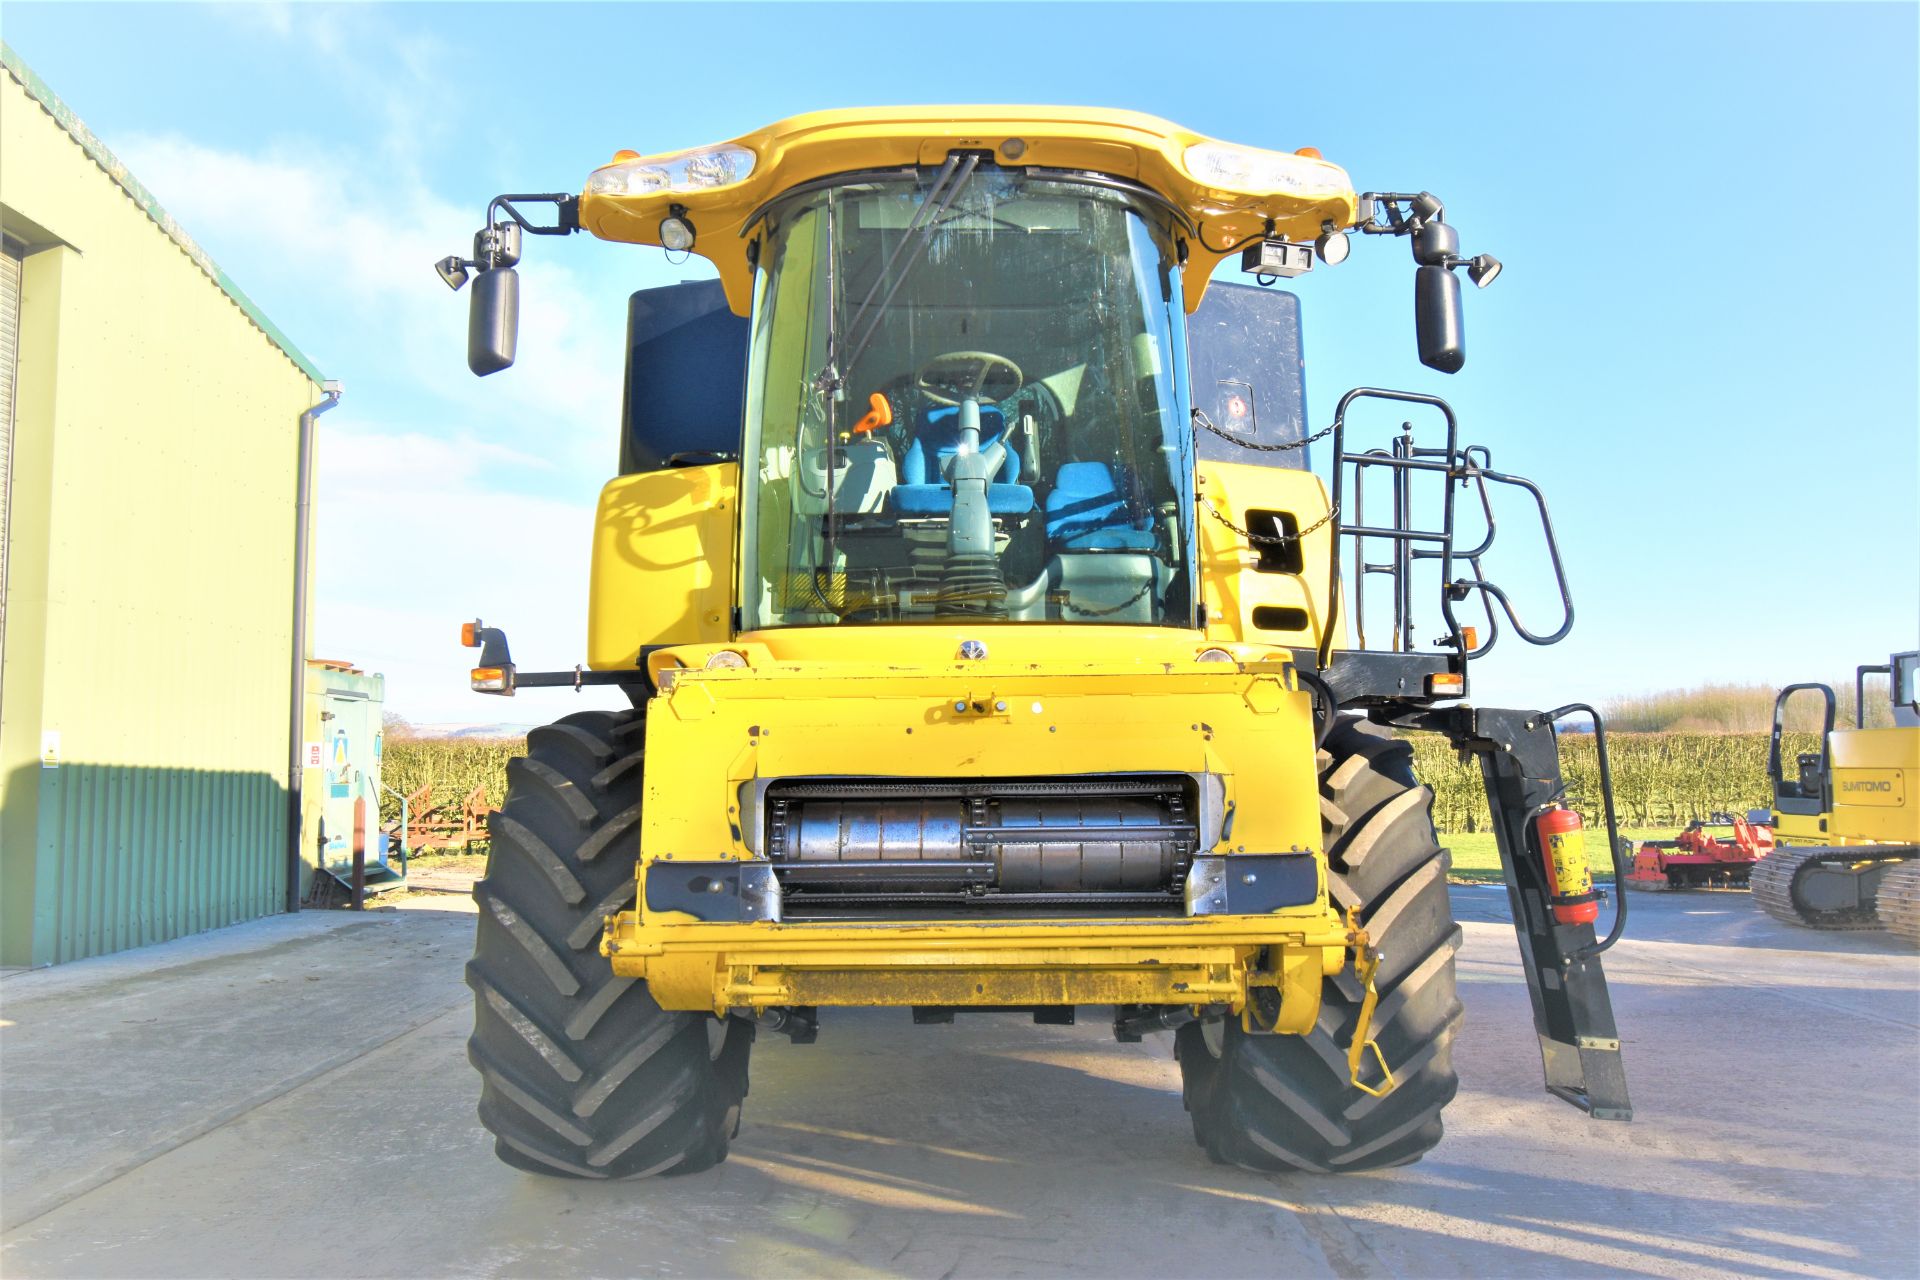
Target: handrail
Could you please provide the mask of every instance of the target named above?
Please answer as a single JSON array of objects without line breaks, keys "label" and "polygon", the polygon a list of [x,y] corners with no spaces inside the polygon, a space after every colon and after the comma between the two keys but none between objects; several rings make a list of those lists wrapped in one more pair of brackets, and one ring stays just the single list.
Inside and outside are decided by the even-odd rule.
[{"label": "handrail", "polygon": [[[1575,612],[1547,501],[1539,487],[1523,477],[1495,470],[1486,446],[1459,446],[1457,416],[1444,400],[1427,394],[1362,387],[1347,392],[1338,404],[1332,430],[1334,442],[1332,509],[1335,529],[1329,559],[1331,616],[1321,638],[1319,661],[1323,668],[1331,660],[1333,623],[1341,602],[1343,538],[1352,540],[1354,632],[1359,648],[1366,649],[1366,579],[1377,572],[1391,579],[1394,631],[1390,650],[1398,652],[1416,649],[1411,571],[1417,562],[1439,560],[1442,588],[1440,608],[1448,634],[1439,644],[1458,646],[1462,661],[1485,655],[1499,638],[1501,614],[1519,637],[1539,646],[1558,642],[1571,632]],[[1533,496],[1563,612],[1562,622],[1548,632],[1527,628],[1508,594],[1487,577],[1480,560],[1494,544],[1499,529],[1488,485],[1518,487]],[[1377,399],[1436,408],[1446,424],[1445,447],[1415,445],[1412,423],[1404,423],[1392,446],[1348,453],[1345,438],[1349,409],[1360,399]],[[1439,528],[1418,528],[1413,521],[1412,480],[1416,475],[1438,473],[1443,486]],[[1471,549],[1455,546],[1456,486],[1473,488],[1486,522],[1485,532]],[[1391,520],[1368,522],[1366,507],[1367,469],[1386,468],[1393,483]],[[1469,650],[1454,606],[1477,591],[1488,629],[1484,640]],[[1381,564],[1367,561],[1367,542],[1374,539],[1388,542],[1392,552]],[[1455,578],[1454,560],[1464,560],[1472,568],[1470,577]]]}]

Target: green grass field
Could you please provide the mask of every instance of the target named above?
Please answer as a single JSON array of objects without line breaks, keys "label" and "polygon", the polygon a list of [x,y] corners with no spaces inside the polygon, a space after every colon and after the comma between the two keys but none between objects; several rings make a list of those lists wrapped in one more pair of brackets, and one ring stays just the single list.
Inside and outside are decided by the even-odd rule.
[{"label": "green grass field", "polygon": [[[1440,834],[1439,843],[1452,851],[1451,882],[1468,884],[1499,883],[1503,880],[1495,838],[1491,832]],[[1605,828],[1588,827],[1587,845],[1595,881],[1612,881],[1612,868],[1605,858]],[[1619,833],[1637,849],[1641,841],[1652,839],[1671,839],[1675,833],[1671,830],[1624,828]]]}]

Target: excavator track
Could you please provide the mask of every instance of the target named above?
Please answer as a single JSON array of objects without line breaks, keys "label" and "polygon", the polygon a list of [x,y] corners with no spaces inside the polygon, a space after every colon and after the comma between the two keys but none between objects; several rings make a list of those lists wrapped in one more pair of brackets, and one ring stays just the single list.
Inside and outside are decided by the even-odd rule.
[{"label": "excavator track", "polygon": [[1907,861],[1885,873],[1879,883],[1876,893],[1876,916],[1882,929],[1914,947],[1920,947],[1920,857]]},{"label": "excavator track", "polygon": [[1798,900],[1794,887],[1802,872],[1818,862],[1835,860],[1837,850],[1827,847],[1776,847],[1755,865],[1750,875],[1751,898],[1775,919],[1794,926],[1824,930],[1869,930],[1879,927],[1872,911],[1863,910],[1826,910],[1806,908]]}]

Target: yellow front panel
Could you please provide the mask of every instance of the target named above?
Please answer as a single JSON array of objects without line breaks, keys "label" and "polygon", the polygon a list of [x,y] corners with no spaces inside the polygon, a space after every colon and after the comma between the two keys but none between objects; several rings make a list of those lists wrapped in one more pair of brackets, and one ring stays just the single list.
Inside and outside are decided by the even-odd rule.
[{"label": "yellow front panel", "polygon": [[[642,858],[745,856],[737,790],[748,780],[802,776],[1019,777],[1159,772],[1221,776],[1234,814],[1230,849],[1276,852],[1319,848],[1320,828],[1308,697],[1290,688],[1283,663],[1195,664],[1187,647],[1181,669],[1169,662],[1102,669],[1072,662],[1076,627],[1020,629],[1047,632],[1060,657],[1028,664],[972,662],[936,669],[759,665],[736,669],[688,670],[653,704],[648,723],[648,776]],[[889,632],[897,649],[917,643],[916,628],[845,628],[847,634]]]},{"label": "yellow front panel", "polygon": [[636,667],[642,646],[709,642],[724,639],[729,632],[739,469],[736,463],[670,469],[620,477],[604,487],[596,515],[589,600],[588,665],[597,670]]},{"label": "yellow front panel", "polygon": [[[1332,526],[1320,523],[1329,511],[1324,483],[1312,472],[1264,465],[1201,462],[1197,472],[1197,513],[1207,634],[1214,639],[1316,648],[1331,609]],[[1292,515],[1295,531],[1308,530],[1300,539],[1298,573],[1261,569],[1262,554],[1238,529],[1249,529],[1249,512],[1270,511]],[[1334,645],[1345,647],[1344,625],[1340,630]]]}]

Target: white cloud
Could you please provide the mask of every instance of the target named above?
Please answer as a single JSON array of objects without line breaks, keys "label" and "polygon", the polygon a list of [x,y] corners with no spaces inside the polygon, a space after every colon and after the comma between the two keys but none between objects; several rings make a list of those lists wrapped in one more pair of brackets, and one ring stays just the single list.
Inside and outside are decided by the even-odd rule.
[{"label": "white cloud", "polygon": [[[416,720],[540,719],[585,705],[618,705],[618,695],[528,694],[504,712],[499,701],[464,690],[471,656],[453,643],[458,623],[478,612],[510,630],[518,659],[529,668],[566,668],[584,656],[592,502],[611,469],[623,364],[624,296],[549,260],[525,265],[520,367],[479,381],[464,368],[466,309],[430,269],[434,259],[469,245],[479,209],[462,210],[371,154],[317,153],[285,143],[254,154],[220,150],[175,135],[120,139],[122,155],[169,209],[238,279],[259,278],[276,301],[264,304],[323,369],[348,385],[342,409],[320,420],[315,652],[386,672],[390,707]],[[284,319],[290,297],[301,322]]]},{"label": "white cloud", "polygon": [[529,669],[565,669],[584,657],[592,504],[516,493],[487,483],[487,472],[503,465],[511,475],[523,459],[502,446],[401,432],[329,431],[323,417],[319,447],[316,654],[345,659],[388,676],[388,706],[415,721],[551,718],[526,707],[538,703],[555,716],[586,705],[623,705],[604,694],[560,704],[552,694],[523,694],[510,716],[495,697],[468,692],[465,677],[474,655],[456,645],[457,626],[477,615],[508,630],[517,662]]},{"label": "white cloud", "polygon": [[[617,298],[590,287],[565,266],[536,257],[523,265],[520,363],[512,374],[478,382],[464,372],[465,298],[452,298],[430,265],[453,250],[468,250],[479,218],[417,185],[406,187],[373,181],[360,157],[248,155],[208,148],[176,136],[135,136],[123,146],[124,157],[174,215],[200,239],[242,252],[250,261],[285,263],[284,275],[344,325],[331,350],[309,340],[316,358],[331,374],[348,354],[377,357],[385,372],[416,383],[421,394],[459,407],[469,420],[495,418],[506,432],[531,419],[545,446],[591,433],[597,461],[608,455],[605,439],[619,399],[623,341]],[[353,350],[371,337],[379,344],[372,352]]]}]

